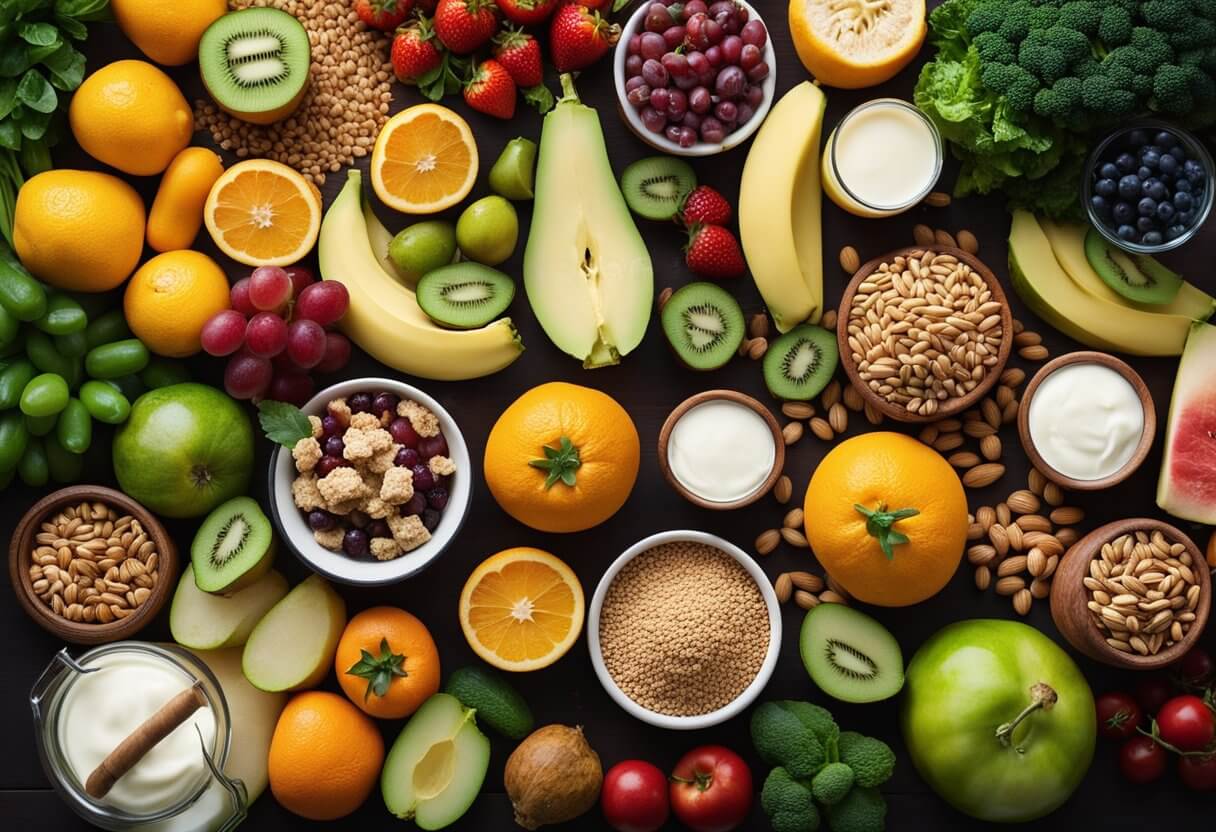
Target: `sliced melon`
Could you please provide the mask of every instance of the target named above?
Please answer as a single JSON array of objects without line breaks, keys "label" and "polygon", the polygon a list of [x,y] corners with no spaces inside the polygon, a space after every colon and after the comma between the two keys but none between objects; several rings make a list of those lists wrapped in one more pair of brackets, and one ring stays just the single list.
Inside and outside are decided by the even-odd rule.
[{"label": "sliced melon", "polygon": [[1216,327],[1197,321],[1192,327],[1177,371],[1166,430],[1164,452],[1157,493],[1157,505],[1173,516],[1205,524],[1216,524],[1216,387],[1212,383],[1212,368],[1216,366]]},{"label": "sliced melon", "polygon": [[169,623],[173,639],[183,646],[205,650],[243,645],[256,625],[271,608],[288,593],[288,583],[281,574],[273,570],[264,574],[251,585],[229,596],[216,595],[199,590],[194,577],[193,564],[187,563],[171,603]]}]

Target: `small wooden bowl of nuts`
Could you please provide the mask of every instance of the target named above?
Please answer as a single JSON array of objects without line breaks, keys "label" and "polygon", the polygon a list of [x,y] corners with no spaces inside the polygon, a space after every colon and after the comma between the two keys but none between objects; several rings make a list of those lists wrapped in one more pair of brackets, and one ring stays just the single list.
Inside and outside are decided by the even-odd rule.
[{"label": "small wooden bowl of nuts", "polygon": [[1074,648],[1093,659],[1117,667],[1140,670],[1158,669],[1174,663],[1195,644],[1206,625],[1210,610],[1211,578],[1203,556],[1192,540],[1177,528],[1155,519],[1141,518],[1108,523],[1081,538],[1067,551],[1055,574],[1050,600],[1052,616],[1059,630]]},{"label": "small wooden bowl of nuts", "polygon": [[23,515],[11,539],[9,565],[11,583],[22,607],[41,627],[64,640],[79,644],[99,644],[131,637],[156,616],[174,589],[178,572],[176,547],[161,523],[146,508],[123,493],[105,487],[83,485],[60,489],[39,501]]},{"label": "small wooden bowl of nuts", "polygon": [[836,323],[841,364],[864,400],[894,420],[912,423],[930,422],[962,412],[978,403],[997,382],[1011,352],[1014,336],[1012,314],[1003,289],[992,271],[977,257],[960,249],[939,244],[898,249],[861,265],[844,291]]}]

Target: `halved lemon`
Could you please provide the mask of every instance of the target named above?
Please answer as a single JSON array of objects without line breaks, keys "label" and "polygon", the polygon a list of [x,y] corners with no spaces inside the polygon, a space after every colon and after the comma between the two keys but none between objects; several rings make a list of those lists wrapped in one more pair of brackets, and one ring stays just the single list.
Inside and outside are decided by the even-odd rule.
[{"label": "halved lemon", "polygon": [[205,204],[204,215],[206,226],[217,246],[232,259],[249,266],[288,266],[304,258],[315,245],[320,227],[322,208],[319,191],[298,172],[283,163],[262,159],[240,161],[224,172],[211,188]]},{"label": "halved lemon", "polygon": [[410,107],[389,119],[379,133],[372,155],[370,174],[374,190],[384,204],[404,213],[427,214],[441,211],[460,203],[471,189],[478,173],[478,151],[469,125],[461,116],[444,106],[429,103]]},{"label": "halved lemon", "polygon": [[926,5],[924,0],[789,0],[789,20],[790,32],[800,59],[819,83],[838,88],[853,89],[873,86],[889,80],[916,56],[926,35]]},{"label": "halved lemon", "polygon": [[462,629],[472,649],[486,662],[506,671],[530,671],[545,667],[556,661],[569,650],[581,632],[584,618],[584,595],[577,576],[563,561],[544,551],[528,547],[517,547],[502,551],[485,560],[473,571],[462,590],[459,611]]}]

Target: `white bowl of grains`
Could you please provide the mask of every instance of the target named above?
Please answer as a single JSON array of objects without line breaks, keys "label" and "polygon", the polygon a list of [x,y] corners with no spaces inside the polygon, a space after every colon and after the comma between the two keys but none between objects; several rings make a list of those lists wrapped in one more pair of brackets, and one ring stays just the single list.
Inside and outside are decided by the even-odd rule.
[{"label": "white bowl of grains", "polygon": [[623,709],[641,721],[670,730],[695,730],[717,725],[741,713],[763,691],[777,664],[783,626],[776,594],[758,564],[740,548],[715,535],[693,530],[675,530],[654,534],[632,545],[611,564],[598,584],[588,611],[588,646],[595,672],[606,691]]}]

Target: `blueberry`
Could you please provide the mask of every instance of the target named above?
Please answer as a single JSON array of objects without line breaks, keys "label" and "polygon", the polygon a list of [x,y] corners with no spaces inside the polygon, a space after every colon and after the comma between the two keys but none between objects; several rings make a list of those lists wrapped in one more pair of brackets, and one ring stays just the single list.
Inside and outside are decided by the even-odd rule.
[{"label": "blueberry", "polygon": [[1157,223],[1153,217],[1145,216],[1141,216],[1136,221],[1136,227],[1138,231],[1145,232],[1151,230],[1156,227]]},{"label": "blueberry", "polygon": [[1194,201],[1190,193],[1182,192],[1174,193],[1173,201],[1175,208],[1181,211],[1188,211],[1193,207]]},{"label": "blueberry", "polygon": [[1195,212],[1192,209],[1187,211],[1178,211],[1175,216],[1176,222],[1185,226],[1190,226],[1194,220],[1195,216]]},{"label": "blueberry", "polygon": [[1131,131],[1127,134],[1127,144],[1134,149],[1142,146],[1148,143],[1149,140],[1145,130],[1136,129]]},{"label": "blueberry", "polygon": [[1112,163],[1108,162],[1103,164],[1102,164],[1098,172],[1101,177],[1107,179],[1117,179],[1120,175],[1120,170]]},{"label": "blueberry", "polygon": [[1120,201],[1113,206],[1112,213],[1114,219],[1117,223],[1124,224],[1128,224],[1134,220],[1136,213],[1132,205],[1128,202],[1124,201]]},{"label": "blueberry", "polygon": [[1143,197],[1137,204],[1137,212],[1142,217],[1150,217],[1156,215],[1157,206],[1158,202],[1150,197]]},{"label": "blueberry", "polygon": [[1183,171],[1185,176],[1193,185],[1204,179],[1204,171],[1202,166],[1197,160],[1189,159],[1183,163]]},{"label": "blueberry", "polygon": [[422,521],[424,526],[429,532],[433,532],[439,524],[441,517],[440,511],[430,508],[426,508],[422,514]]},{"label": "blueberry", "polygon": [[1115,160],[1115,164],[1119,170],[1125,173],[1129,173],[1138,167],[1135,157],[1130,153],[1125,152],[1119,155]]},{"label": "blueberry", "polygon": [[1168,223],[1175,215],[1175,207],[1171,202],[1163,201],[1158,204],[1156,217],[1164,223]]},{"label": "blueberry", "polygon": [[1165,185],[1159,180],[1154,179],[1145,183],[1143,191],[1144,195],[1158,201],[1169,199],[1169,192]]},{"label": "blueberry", "polygon": [[1103,196],[1095,194],[1090,199],[1091,210],[1097,215],[1101,217],[1108,217],[1110,214],[1110,204]]},{"label": "blueberry", "polygon": [[1133,174],[1124,175],[1119,181],[1118,186],[1118,192],[1121,197],[1128,200],[1137,198],[1141,192],[1141,180]]},{"label": "blueberry", "polygon": [[1136,172],[1136,176],[1142,180],[1145,180],[1149,178],[1153,175],[1153,171],[1149,168],[1145,166],[1140,166]]},{"label": "blueberry", "polygon": [[1168,153],[1160,157],[1159,166],[1159,170],[1163,176],[1173,176],[1177,171],[1180,166],[1178,160]]},{"label": "blueberry", "polygon": [[368,554],[369,548],[369,540],[366,532],[360,529],[350,529],[344,534],[342,546],[344,551],[348,556],[355,557],[364,556]]},{"label": "blueberry", "polygon": [[1145,232],[1141,240],[1142,245],[1153,246],[1161,245],[1163,241],[1163,237],[1161,232],[1156,230]]},{"label": "blueberry", "polygon": [[1107,198],[1115,196],[1117,192],[1117,184],[1115,180],[1111,178],[1102,178],[1095,183],[1094,190],[1096,194]]},{"label": "blueberry", "polygon": [[1135,241],[1139,235],[1135,228],[1130,225],[1125,224],[1118,226],[1116,232],[1117,236],[1126,241]]},{"label": "blueberry", "polygon": [[1174,146],[1169,150],[1169,154],[1175,158],[1179,162],[1184,162],[1188,157],[1186,149],[1181,146]]},{"label": "blueberry", "polygon": [[333,527],[334,523],[334,516],[325,511],[317,509],[309,512],[307,518],[310,529],[321,531],[327,530]]},{"label": "blueberry", "polygon": [[1159,131],[1154,138],[1154,143],[1158,146],[1164,149],[1168,149],[1173,147],[1178,144],[1177,136],[1167,131]]},{"label": "blueberry", "polygon": [[1192,183],[1188,180],[1184,178],[1179,178],[1174,184],[1174,188],[1175,192],[1184,192],[1189,193],[1192,189]]},{"label": "blueberry", "polygon": [[1165,239],[1170,240],[1176,239],[1186,233],[1186,227],[1180,224],[1175,224],[1167,227],[1165,234]]},{"label": "blueberry", "polygon": [[1140,153],[1140,159],[1141,165],[1151,168],[1156,168],[1160,160],[1160,153],[1154,148],[1150,146],[1143,149]]}]

